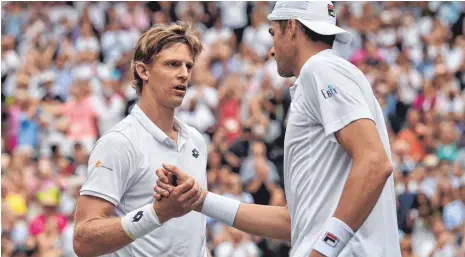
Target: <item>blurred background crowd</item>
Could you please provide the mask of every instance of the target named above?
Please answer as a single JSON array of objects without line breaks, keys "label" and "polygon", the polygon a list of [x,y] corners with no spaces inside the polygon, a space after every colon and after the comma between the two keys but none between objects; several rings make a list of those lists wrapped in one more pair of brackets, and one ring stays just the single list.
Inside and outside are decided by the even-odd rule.
[{"label": "blurred background crowd", "polygon": [[[202,132],[208,144],[208,186],[212,191],[250,203],[285,206],[286,202],[283,187],[283,143],[287,114],[291,100],[288,89],[295,80],[278,77],[275,60],[267,54],[272,44],[266,16],[273,6],[272,2],[2,2],[1,25],[1,201],[1,256],[69,257],[75,256],[72,249],[73,219],[74,205],[85,176],[89,153],[96,139],[128,114],[137,101],[129,65],[138,36],[152,25],[179,20],[192,21],[206,49],[196,62],[187,94],[176,115],[182,120]],[[385,115],[390,137],[397,197],[398,223],[403,257],[465,257],[465,249],[465,6],[465,2],[335,2],[339,24],[353,34],[354,40],[349,46],[334,44],[340,54],[361,69],[369,80]],[[208,245],[215,256],[250,257],[288,256],[289,243],[251,236],[208,219]]]}]

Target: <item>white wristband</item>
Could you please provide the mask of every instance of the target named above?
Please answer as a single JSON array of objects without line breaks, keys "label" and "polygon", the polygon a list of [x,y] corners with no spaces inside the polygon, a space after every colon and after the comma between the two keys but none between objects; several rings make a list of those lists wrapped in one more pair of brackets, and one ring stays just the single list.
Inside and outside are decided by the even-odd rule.
[{"label": "white wristband", "polygon": [[325,224],[322,235],[318,239],[315,244],[313,248],[315,250],[327,257],[337,257],[342,250],[352,237],[353,237],[354,233],[350,227],[340,220],[334,217],[333,217]]},{"label": "white wristband", "polygon": [[205,215],[215,219],[229,226],[233,226],[236,215],[240,205],[240,201],[209,192],[206,197],[202,208],[201,213]]},{"label": "white wristband", "polygon": [[159,220],[155,211],[152,204],[148,204],[127,214],[121,219],[121,223],[124,230],[131,239],[136,240],[136,239],[144,236],[162,225]]}]

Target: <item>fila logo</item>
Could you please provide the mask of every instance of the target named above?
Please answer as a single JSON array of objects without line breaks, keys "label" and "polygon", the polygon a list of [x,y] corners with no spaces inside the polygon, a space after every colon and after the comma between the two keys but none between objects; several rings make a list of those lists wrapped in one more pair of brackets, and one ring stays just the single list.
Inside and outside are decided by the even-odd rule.
[{"label": "fila logo", "polygon": [[192,151],[192,156],[196,158],[198,158],[199,154],[198,150],[194,148]]},{"label": "fila logo", "polygon": [[329,232],[326,232],[325,237],[324,236],[323,241],[329,245],[334,248],[335,246],[336,248],[336,246],[339,241],[339,239],[333,234]]},{"label": "fila logo", "polygon": [[337,93],[336,88],[331,85],[330,86],[329,84],[327,89],[324,89],[320,90],[320,91],[325,99],[329,98],[334,95],[338,94],[338,91]]},{"label": "fila logo", "polygon": [[334,6],[329,4],[328,5],[328,14],[333,17],[335,17]]}]

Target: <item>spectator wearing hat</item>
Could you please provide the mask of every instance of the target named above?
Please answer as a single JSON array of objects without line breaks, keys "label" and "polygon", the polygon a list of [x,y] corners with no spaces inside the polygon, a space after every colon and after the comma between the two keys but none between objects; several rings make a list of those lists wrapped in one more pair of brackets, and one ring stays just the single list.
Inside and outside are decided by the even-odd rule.
[{"label": "spectator wearing hat", "polygon": [[59,199],[59,190],[55,187],[50,187],[37,193],[37,198],[42,207],[42,213],[31,220],[29,228],[29,233],[37,238],[40,254],[48,256],[61,256],[60,235],[66,227],[68,221],[65,216],[58,211]]}]

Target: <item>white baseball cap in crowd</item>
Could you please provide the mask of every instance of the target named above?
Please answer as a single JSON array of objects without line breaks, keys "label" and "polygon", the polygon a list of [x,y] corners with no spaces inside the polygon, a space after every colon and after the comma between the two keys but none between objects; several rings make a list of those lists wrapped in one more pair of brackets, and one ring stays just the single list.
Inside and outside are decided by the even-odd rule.
[{"label": "white baseball cap in crowd", "polygon": [[321,35],[336,35],[336,41],[345,44],[349,44],[352,39],[352,35],[348,32],[336,25],[336,19],[335,8],[331,1],[277,1],[271,14],[268,15],[268,20],[273,21],[295,19],[311,30]]}]

